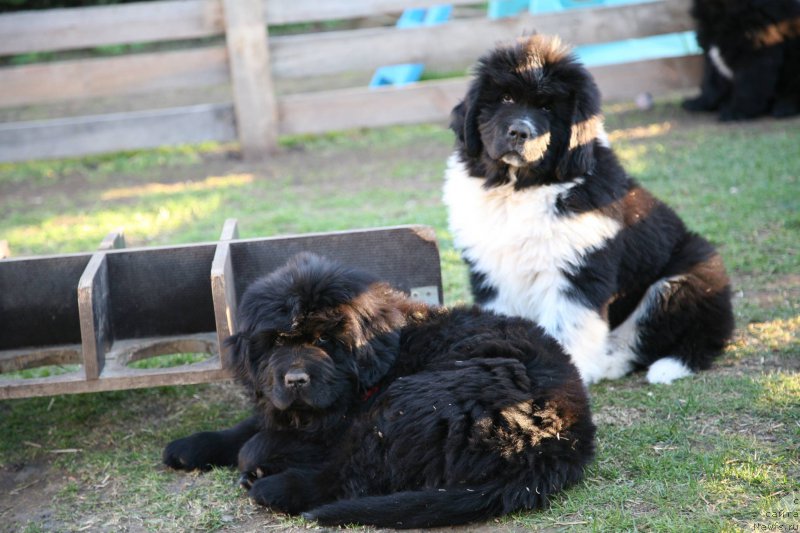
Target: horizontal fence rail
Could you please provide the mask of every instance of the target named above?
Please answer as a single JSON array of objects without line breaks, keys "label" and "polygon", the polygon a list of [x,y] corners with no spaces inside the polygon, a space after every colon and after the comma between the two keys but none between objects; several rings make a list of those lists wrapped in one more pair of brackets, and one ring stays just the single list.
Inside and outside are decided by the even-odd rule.
[{"label": "horizontal fence rail", "polygon": [[[315,0],[184,0],[0,14],[0,56],[34,52],[55,52],[111,45],[225,37],[212,42],[200,41],[193,48],[86,59],[73,59],[0,68],[0,108],[45,105],[96,98],[156,98],[159,94],[193,90],[228,86],[229,102],[153,110],[45,120],[0,123],[0,161],[69,156],[205,140],[239,140],[245,156],[262,157],[277,145],[277,135],[321,132],[358,127],[445,120],[465,89],[467,78],[422,82],[399,88],[370,89],[365,87],[285,94],[276,90],[276,82],[368,73],[380,65],[412,62],[445,71],[463,71],[494,44],[534,31],[556,35],[574,45],[594,44],[691,30],[690,0],[665,0],[618,6],[600,7],[491,20],[483,16],[459,17],[445,24],[421,28],[378,27],[270,36],[268,28],[288,24],[369,17],[438,4],[442,0],[353,0],[346,2],[319,2]],[[656,95],[697,85],[701,66],[697,55],[592,68],[605,100],[629,99],[645,91]],[[448,1],[458,7],[476,4],[473,0]]]},{"label": "horizontal fence rail", "polygon": [[540,33],[559,35],[563,41],[575,45],[598,43],[683,31],[692,28],[686,3],[681,1],[665,1],[534,15],[527,15],[496,20],[480,19],[458,20],[435,26],[403,29],[389,28],[378,28],[309,34],[273,38],[270,44],[273,56],[273,72],[276,76],[299,77],[355,70],[369,70],[384,64],[419,62],[436,67],[448,69],[466,67],[498,42],[507,41],[535,30]]}]

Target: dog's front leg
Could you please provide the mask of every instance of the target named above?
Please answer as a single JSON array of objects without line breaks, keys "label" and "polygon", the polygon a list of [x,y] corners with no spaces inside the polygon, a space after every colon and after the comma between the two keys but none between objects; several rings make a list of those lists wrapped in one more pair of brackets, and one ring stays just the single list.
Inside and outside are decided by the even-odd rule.
[{"label": "dog's front leg", "polygon": [[319,472],[315,469],[291,468],[282,472],[256,480],[249,492],[249,496],[258,504],[268,507],[273,510],[285,512],[291,514],[298,514],[334,499],[332,495],[328,494],[329,483],[319,479]]},{"label": "dog's front leg", "polygon": [[549,318],[543,326],[547,332],[554,336],[569,355],[573,363],[577,368],[583,381],[587,385],[605,379],[616,379],[628,373],[632,368],[634,354],[619,352],[609,345],[609,329],[608,322],[598,311],[578,305],[559,306],[555,314]]},{"label": "dog's front leg", "polygon": [[200,432],[170,442],[163,451],[163,462],[170,467],[182,470],[208,470],[215,466],[236,466],[239,450],[251,437],[259,431],[260,426],[257,417],[250,417],[232,428],[220,431],[210,431]]},{"label": "dog's front leg", "polygon": [[271,476],[292,468],[314,469],[320,464],[326,461],[330,452],[330,446],[311,439],[306,435],[289,431],[276,431],[264,430],[257,433],[241,447],[238,458],[238,465],[241,476],[239,481],[243,488],[250,490],[259,479]]},{"label": "dog's front leg", "polygon": [[281,464],[277,464],[273,465],[271,459],[272,444],[266,431],[262,431],[257,433],[242,446],[238,455],[238,467],[240,474],[239,483],[245,489],[250,490],[255,482],[259,479],[268,475],[276,473],[287,467]]}]

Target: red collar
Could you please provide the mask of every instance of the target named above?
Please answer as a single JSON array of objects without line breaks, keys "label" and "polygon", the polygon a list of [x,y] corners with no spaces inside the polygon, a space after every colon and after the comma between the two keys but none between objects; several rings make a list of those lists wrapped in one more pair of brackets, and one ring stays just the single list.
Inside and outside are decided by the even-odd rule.
[{"label": "red collar", "polygon": [[372,398],[379,390],[379,385],[375,385],[364,392],[361,398],[362,401],[365,402]]}]

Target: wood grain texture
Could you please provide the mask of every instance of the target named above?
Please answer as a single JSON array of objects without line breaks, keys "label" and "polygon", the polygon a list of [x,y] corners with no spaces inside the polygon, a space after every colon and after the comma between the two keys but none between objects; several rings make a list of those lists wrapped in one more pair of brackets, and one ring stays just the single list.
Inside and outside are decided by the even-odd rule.
[{"label": "wood grain texture", "polygon": [[447,118],[452,108],[465,93],[468,79],[459,79],[420,83],[398,88],[390,87],[373,89],[361,88],[293,95],[288,95],[278,102],[282,119],[280,126],[282,134],[316,133],[360,127],[373,127],[389,125],[439,121]]},{"label": "wood grain texture", "polygon": [[104,366],[106,352],[112,340],[110,313],[110,296],[108,272],[108,266],[105,252],[98,252],[92,256],[79,282],[77,293],[80,322],[83,365],[86,380],[97,380]]},{"label": "wood grain texture", "polygon": [[429,7],[445,3],[455,6],[477,4],[474,0],[411,0],[348,0],[344,1],[296,0],[264,0],[263,4],[266,21],[270,24],[282,24],[340,19],[348,19],[365,17],[388,13],[399,13],[408,8]]},{"label": "wood grain texture", "polygon": [[491,20],[480,18],[459,20],[436,26],[404,29],[386,28],[375,28],[284,36],[271,39],[273,74],[277,77],[298,77],[370,70],[382,65],[401,63],[425,63],[427,69],[459,69],[468,67],[498,42],[504,42],[532,32],[559,35],[563,41],[575,45],[599,43],[688,30],[693,27],[688,11],[689,0],[672,0],[584,10],[560,12]]},{"label": "wood grain texture", "polygon": [[238,138],[245,158],[250,159],[262,158],[277,147],[277,109],[272,79],[266,27],[263,21],[261,0],[223,0],[227,47],[237,125]]},{"label": "wood grain texture", "polygon": [[703,60],[701,56],[685,56],[674,58],[666,58],[622,64],[594,67],[589,69],[595,78],[604,100],[610,102],[634,99],[638,95],[642,93],[649,93],[653,95],[662,95],[691,88],[697,87],[702,74]]},{"label": "wood grain texture", "polygon": [[127,43],[137,43],[189,39],[223,34],[222,12],[219,0],[174,0],[136,3],[119,5],[20,12],[0,15],[0,55],[11,55],[31,52],[58,51]]},{"label": "wood grain texture", "polygon": [[[279,101],[281,120],[281,134],[321,133],[326,131],[425,122],[447,122],[451,110],[465,94],[470,79],[460,78],[414,84],[399,88],[361,88],[293,95],[288,95]],[[663,94],[696,86],[702,67],[702,59],[698,55],[589,68],[590,72],[594,75],[605,101],[612,102],[635,98],[639,93]]]},{"label": "wood grain texture", "polygon": [[219,354],[221,363],[224,368],[224,358],[228,355],[223,342],[236,330],[235,314],[237,307],[229,240],[239,238],[238,224],[236,219],[227,219],[224,224],[211,266],[211,283]]},{"label": "wood grain texture", "polygon": [[38,104],[75,99],[87,99],[99,97],[151,93],[186,88],[227,84],[229,79],[227,52],[223,46],[180,51],[127,55],[116,57],[43,63],[0,69],[0,107]]},{"label": "wood grain texture", "polygon": [[0,124],[0,161],[19,161],[63,157],[204,141],[209,140],[226,141],[236,139],[233,109],[231,104],[206,104],[170,109],[139,112],[118,113],[71,118]]}]

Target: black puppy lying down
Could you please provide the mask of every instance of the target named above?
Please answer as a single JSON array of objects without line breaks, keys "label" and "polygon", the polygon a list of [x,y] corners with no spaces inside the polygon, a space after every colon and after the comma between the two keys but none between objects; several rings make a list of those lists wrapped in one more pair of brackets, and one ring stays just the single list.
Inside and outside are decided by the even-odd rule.
[{"label": "black puppy lying down", "polygon": [[198,433],[169,443],[162,456],[168,466],[186,470],[238,465],[243,483],[256,503],[328,524],[364,523],[385,527],[427,527],[466,523],[522,509],[545,506],[550,495],[580,480],[594,452],[594,433],[586,393],[576,370],[558,344],[530,322],[470,308],[443,309],[418,303],[366,274],[309,254],[300,254],[276,272],[253,283],[244,294],[240,308],[240,331],[229,339],[231,370],[254,398],[255,416],[228,430]]}]

